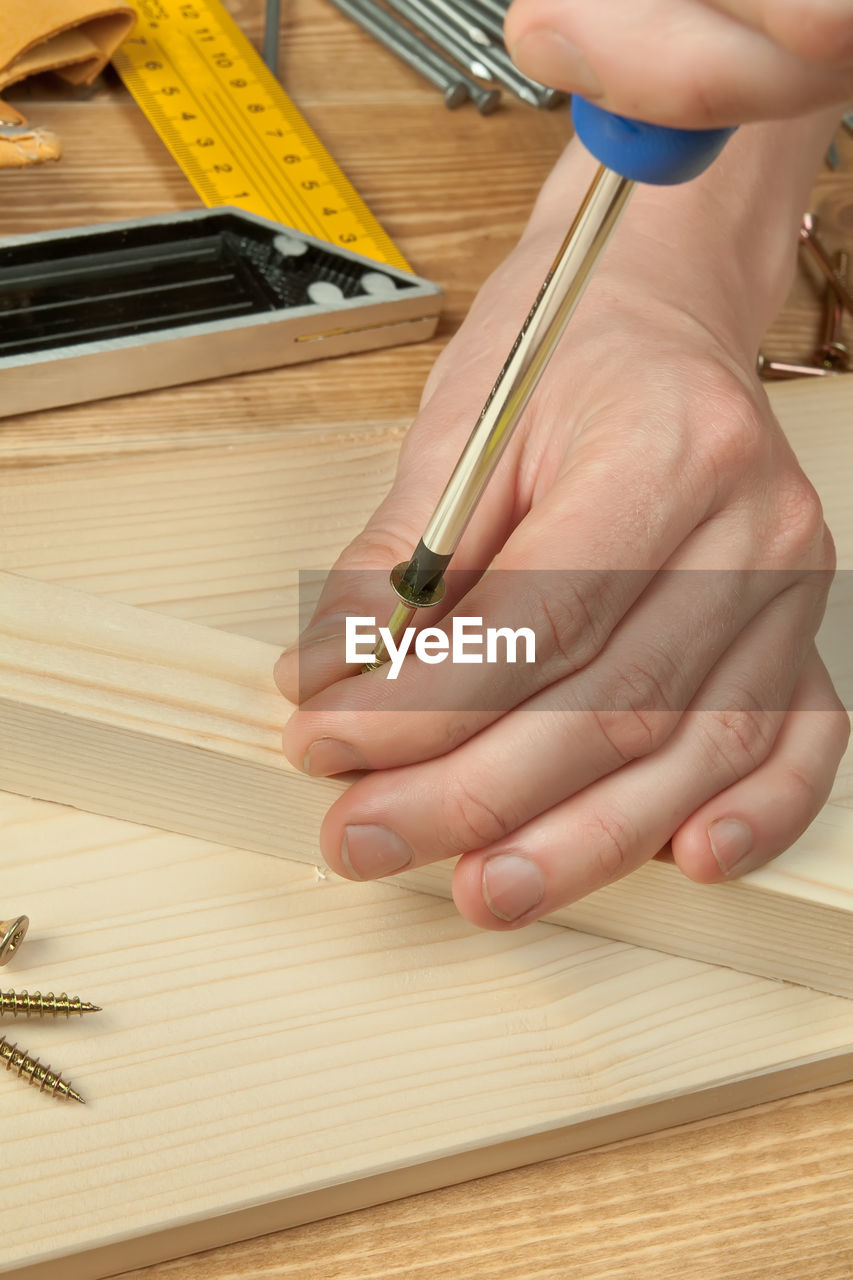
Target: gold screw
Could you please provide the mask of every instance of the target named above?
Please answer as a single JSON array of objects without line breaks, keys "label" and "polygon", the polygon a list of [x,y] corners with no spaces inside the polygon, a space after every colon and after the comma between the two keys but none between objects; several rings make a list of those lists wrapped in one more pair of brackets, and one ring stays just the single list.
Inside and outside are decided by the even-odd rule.
[{"label": "gold screw", "polygon": [[0,965],[5,965],[9,961],[24,939],[29,925],[28,916],[22,915],[0,923]]},{"label": "gold screw", "polygon": [[70,1098],[82,1103],[86,1100],[58,1075],[25,1052],[19,1051],[16,1045],[12,1045],[4,1038],[0,1038],[0,1060],[5,1060],[7,1070],[15,1070],[19,1078],[23,1076],[28,1077],[28,1083],[39,1088],[40,1093],[47,1090],[55,1097]]},{"label": "gold screw", "polygon": [[0,990],[0,1015],[11,1013],[14,1017],[21,1013],[43,1016],[50,1014],[54,1016],[63,1014],[68,1018],[72,1013],[81,1014],[87,1012],[100,1011],[100,1007],[82,1000],[77,996],[70,997],[64,992],[57,996],[52,991],[43,995],[38,990],[31,994],[26,991]]}]

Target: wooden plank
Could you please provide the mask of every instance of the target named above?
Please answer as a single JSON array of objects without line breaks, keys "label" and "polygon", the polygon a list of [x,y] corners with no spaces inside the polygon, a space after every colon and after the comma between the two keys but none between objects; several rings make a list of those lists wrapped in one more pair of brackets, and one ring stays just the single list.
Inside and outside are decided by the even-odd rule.
[{"label": "wooden plank", "polygon": [[272,665],[278,651],[273,646],[14,575],[0,574],[0,740],[5,745],[0,767],[0,788],[264,852],[316,862],[316,832],[323,811],[342,784],[308,779],[290,767],[280,753],[280,731],[290,711],[272,681]]},{"label": "wooden plank", "polygon": [[14,980],[19,987],[68,990],[104,1006],[90,1019],[15,1027],[15,1038],[66,1072],[89,1105],[57,1104],[9,1077],[0,1081],[0,1120],[8,1150],[24,1154],[4,1186],[0,1270],[28,1280],[89,1280],[171,1256],[839,1081],[853,1074],[853,1004],[846,1000],[542,924],[506,936],[479,932],[460,920],[449,902],[376,884],[349,885],[304,866],[34,801],[0,795],[5,901],[28,910],[31,934],[15,961]]},{"label": "wooden plank", "polygon": [[736,1113],[555,1160],[264,1237],[190,1259],[124,1274],[122,1280],[319,1280],[399,1280],[407,1273],[421,1280],[619,1280],[681,1280],[685,1277],[725,1276],[726,1280],[803,1280],[804,1258],[814,1280],[850,1280],[851,1248],[849,1210],[853,1188],[853,1084],[842,1084],[815,1094],[800,1095]]},{"label": "wooden plank", "polygon": [[[278,856],[316,863],[317,831],[325,810],[344,783],[305,778],[280,756],[279,734],[289,709],[274,687],[271,672],[278,650],[274,646],[26,578],[0,574],[0,737],[6,746],[0,766],[0,788]],[[731,884],[697,887],[671,864],[659,861],[549,918],[560,923],[853,997],[853,810],[830,804],[795,847],[770,867]],[[449,897],[451,866],[447,861],[398,876],[399,884]]]}]

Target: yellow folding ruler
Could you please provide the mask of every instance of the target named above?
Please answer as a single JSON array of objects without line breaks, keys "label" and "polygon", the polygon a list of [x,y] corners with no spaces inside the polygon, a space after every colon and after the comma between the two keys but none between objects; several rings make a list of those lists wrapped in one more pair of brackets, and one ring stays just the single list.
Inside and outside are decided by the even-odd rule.
[{"label": "yellow folding ruler", "polygon": [[273,220],[385,264],[408,269],[407,263],[219,0],[134,0],[140,21],[112,60],[126,85],[207,207],[230,205]]}]

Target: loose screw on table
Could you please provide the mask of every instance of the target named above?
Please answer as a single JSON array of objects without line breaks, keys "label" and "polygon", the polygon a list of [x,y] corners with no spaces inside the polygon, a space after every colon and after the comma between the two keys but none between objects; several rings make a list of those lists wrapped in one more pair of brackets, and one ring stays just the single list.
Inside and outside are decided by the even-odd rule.
[{"label": "loose screw on table", "polygon": [[0,922],[0,966],[5,965],[12,957],[23,941],[29,926],[29,920],[27,916],[21,915],[12,919]]},{"label": "loose screw on table", "polygon": [[70,997],[64,992],[58,995],[51,992],[43,994],[38,991],[31,993],[27,991],[0,990],[0,1015],[10,1014],[14,1016],[21,1014],[40,1016],[48,1015],[69,1017],[73,1014],[82,1014],[88,1012],[101,1011],[101,1007],[89,1002],[83,1001],[77,996]]},{"label": "loose screw on table", "polygon": [[15,1071],[19,1078],[26,1078],[28,1084],[38,1088],[40,1092],[49,1092],[51,1096],[66,1099],[71,1099],[84,1103],[85,1099],[56,1073],[26,1052],[9,1043],[5,1038],[0,1038],[0,1061],[5,1061],[7,1070]]},{"label": "loose screw on table", "polygon": [[[100,1007],[64,992],[59,994],[10,990],[0,991],[0,1015],[66,1016],[100,1011]],[[0,1037],[0,1062],[5,1062],[6,1070],[11,1070],[41,1092],[49,1092],[52,1096],[84,1102],[84,1098],[56,1073],[26,1051],[21,1051],[4,1037]],[[7,963],[23,940],[29,925],[28,917],[22,915],[0,923],[0,965]]]}]

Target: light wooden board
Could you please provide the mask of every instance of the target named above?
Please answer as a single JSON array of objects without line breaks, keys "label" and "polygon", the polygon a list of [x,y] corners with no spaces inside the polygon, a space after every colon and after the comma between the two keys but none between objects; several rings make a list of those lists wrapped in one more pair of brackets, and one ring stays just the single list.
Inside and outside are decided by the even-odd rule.
[{"label": "light wooden board", "polygon": [[714,1280],[803,1280],[806,1268],[810,1280],[850,1280],[853,1262],[849,1214],[853,1141],[853,1084],[848,1083],[557,1159],[280,1232],[122,1276],[122,1280],[368,1280],[566,1280]]},{"label": "light wooden board", "polygon": [[[280,754],[280,731],[289,710],[271,680],[277,650],[267,644],[16,575],[0,574],[0,736],[5,748],[0,764],[0,787],[281,857],[317,863],[317,833],[324,811],[345,784],[338,781],[309,779],[292,768]],[[696,886],[667,861],[658,861],[549,918],[575,927],[853,996],[853,810],[830,804],[794,848],[770,867],[726,886]],[[449,897],[451,866],[446,862],[398,876],[397,883]]]},{"label": "light wooden board", "polygon": [[87,1020],[17,1023],[12,1037],[64,1070],[88,1106],[55,1103],[11,1078],[0,1079],[0,1122],[13,1169],[5,1180],[0,1215],[0,1270],[33,1280],[87,1280],[185,1252],[848,1078],[853,1068],[853,1004],[846,1000],[546,925],[499,937],[474,930],[437,897],[320,878],[308,867],[22,798],[0,796],[4,902],[27,907],[32,933],[7,975],[20,987],[69,990],[104,1006]]},{"label": "light wooden board", "polygon": [[[6,579],[7,593],[16,588],[18,649],[14,659],[6,635],[7,669],[17,665],[18,702],[5,701],[6,733],[21,738],[1,766],[3,785],[271,853],[315,861],[316,829],[337,784],[307,781],[287,768],[278,753],[277,731],[286,714],[268,674],[277,649],[236,636],[220,637],[159,618],[65,597],[80,629],[72,661],[66,650],[67,632],[54,626],[60,605],[48,594],[36,610],[37,587]],[[0,490],[2,564],[47,581],[61,581],[219,627],[289,641],[298,628],[297,572],[305,563],[328,563],[377,501],[390,478],[401,432],[391,426],[354,436],[328,424],[245,446],[236,457],[218,447],[90,463],[74,463],[11,473]],[[833,803],[784,858],[733,886],[692,886],[670,865],[659,861],[559,914],[556,918],[577,927],[846,994],[853,993],[849,816],[840,807],[853,801],[853,752],[848,752],[833,793]],[[853,574],[853,385],[842,378],[772,388],[774,406],[823,500],[838,545],[840,569],[821,645],[846,704],[853,705]],[[441,865],[409,873],[403,883],[441,894],[449,892],[449,868]],[[91,749],[102,716],[113,715],[110,752]],[[32,691],[40,689],[42,717],[62,713],[34,737]],[[73,674],[78,707],[56,703],[57,688]],[[102,630],[109,631],[113,664],[103,662]],[[139,786],[139,777],[156,778],[157,786]]]}]

